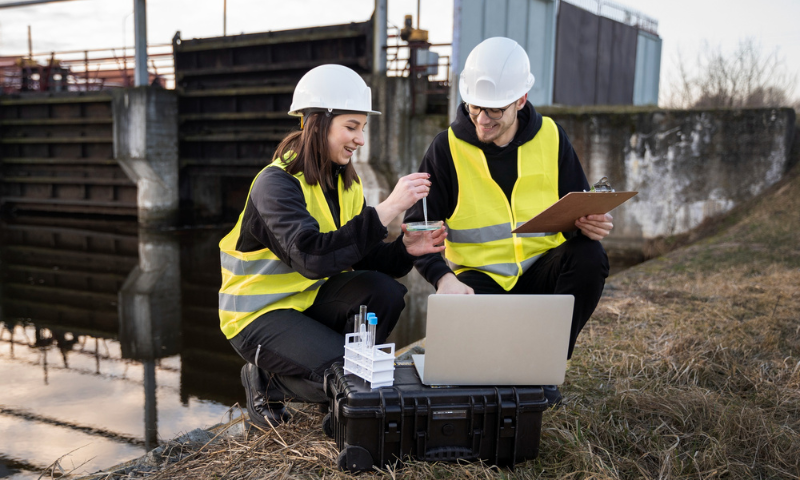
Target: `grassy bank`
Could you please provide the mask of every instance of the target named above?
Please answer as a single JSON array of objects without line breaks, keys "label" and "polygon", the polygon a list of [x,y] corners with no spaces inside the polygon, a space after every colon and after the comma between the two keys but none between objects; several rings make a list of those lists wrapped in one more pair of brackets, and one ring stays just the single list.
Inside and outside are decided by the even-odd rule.
[{"label": "grassy bank", "polygon": [[800,179],[796,171],[765,197],[713,227],[722,230],[686,247],[626,271],[612,278],[572,363],[565,389],[572,405],[553,414],[543,437],[543,457],[531,470],[531,477],[584,478],[800,478],[800,241]]},{"label": "grassy bank", "polygon": [[[762,198],[705,230],[704,238],[610,278],[602,301],[580,340],[562,389],[568,406],[544,413],[540,458],[510,470],[487,468],[479,464],[432,464],[412,461],[403,468],[365,474],[359,478],[514,478],[621,479],[800,478],[800,230],[800,178],[798,169]],[[321,415],[309,406],[295,412],[293,422],[278,429],[212,445],[145,477],[150,478],[330,478],[351,478],[335,468],[336,446],[320,432]]]}]

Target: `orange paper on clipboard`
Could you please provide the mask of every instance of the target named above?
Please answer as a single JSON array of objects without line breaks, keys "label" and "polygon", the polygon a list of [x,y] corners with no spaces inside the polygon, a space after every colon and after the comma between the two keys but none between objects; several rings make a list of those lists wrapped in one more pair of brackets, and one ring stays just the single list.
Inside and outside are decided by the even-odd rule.
[{"label": "orange paper on clipboard", "polygon": [[568,232],[576,229],[574,224],[577,219],[586,215],[607,213],[637,194],[639,192],[632,191],[628,192],[571,192],[524,224],[515,229],[511,233],[535,233]]}]

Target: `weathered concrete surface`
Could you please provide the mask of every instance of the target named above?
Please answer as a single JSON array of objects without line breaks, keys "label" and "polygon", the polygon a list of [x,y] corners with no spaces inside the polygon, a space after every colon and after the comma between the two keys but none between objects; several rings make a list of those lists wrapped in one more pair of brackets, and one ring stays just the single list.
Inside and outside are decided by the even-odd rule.
[{"label": "weathered concrete surface", "polygon": [[643,110],[606,112],[596,110],[579,112],[550,109],[542,110],[563,126],[574,146],[591,183],[606,175],[617,190],[636,190],[638,195],[614,211],[615,229],[604,243],[610,248],[639,249],[655,239],[687,232],[701,224],[705,220],[719,215],[763,192],[779,180],[791,164],[791,151],[795,128],[795,111],[789,108],[773,109],[690,111]]},{"label": "weathered concrete surface", "polygon": [[113,91],[114,139],[114,152],[115,158],[129,177],[137,184],[138,221],[144,226],[159,226],[172,225],[177,221],[179,202],[178,171],[179,167],[178,148],[178,119],[177,96],[174,91],[151,87],[138,87]]}]

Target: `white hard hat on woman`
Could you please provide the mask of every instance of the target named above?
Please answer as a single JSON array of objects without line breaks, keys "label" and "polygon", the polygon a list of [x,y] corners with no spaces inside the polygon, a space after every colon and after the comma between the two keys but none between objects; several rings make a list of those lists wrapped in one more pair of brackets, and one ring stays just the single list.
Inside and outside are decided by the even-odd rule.
[{"label": "white hard hat on woman", "polygon": [[462,98],[466,103],[482,107],[493,108],[505,107],[523,96],[532,88],[535,79],[530,70],[530,62],[527,54],[521,46],[513,40],[503,37],[493,37],[483,41],[472,50],[466,60],[464,68],[460,76],[459,89]]},{"label": "white hard hat on woman", "polygon": [[327,111],[331,113],[354,112],[370,115],[381,115],[378,111],[372,110],[372,99],[371,90],[359,74],[347,67],[334,64],[327,64],[316,67],[305,74],[295,87],[292,104],[288,113],[293,116],[303,116],[312,111]]}]

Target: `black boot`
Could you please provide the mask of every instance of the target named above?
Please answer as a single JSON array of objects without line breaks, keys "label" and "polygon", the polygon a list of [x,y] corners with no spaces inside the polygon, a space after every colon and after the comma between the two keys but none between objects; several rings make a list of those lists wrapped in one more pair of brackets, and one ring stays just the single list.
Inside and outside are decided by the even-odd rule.
[{"label": "black boot", "polygon": [[547,401],[548,408],[553,407],[559,407],[563,405],[563,401],[562,396],[557,386],[553,385],[543,385],[542,387],[544,395]]},{"label": "black boot", "polygon": [[267,382],[264,379],[260,369],[251,363],[247,363],[241,370],[241,375],[242,383],[245,389],[247,400],[247,409],[249,416],[250,423],[258,426],[265,430],[290,420],[291,416],[286,410],[283,402],[269,402],[266,393]]}]

